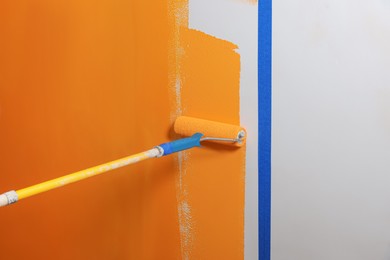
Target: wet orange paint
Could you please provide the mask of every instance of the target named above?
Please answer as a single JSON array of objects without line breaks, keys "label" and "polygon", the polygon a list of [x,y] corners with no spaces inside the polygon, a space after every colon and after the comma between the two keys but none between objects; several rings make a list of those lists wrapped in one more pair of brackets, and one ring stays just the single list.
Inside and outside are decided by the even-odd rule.
[{"label": "wet orange paint", "polygon": [[[20,1],[2,0],[0,4],[0,141],[0,192],[21,188],[82,169],[148,149],[169,139],[171,124],[177,115],[182,114],[239,125],[239,57],[233,44],[187,28],[188,16],[188,3],[184,0],[145,1],[141,0],[92,1],[60,0],[26,0]],[[0,216],[3,223],[0,244],[1,258],[8,259],[243,259],[244,187],[244,150],[212,144],[179,155],[150,160],[24,200],[12,206],[0,209]]]},{"label": "wet orange paint", "polygon": [[[179,159],[180,164],[178,181],[179,203],[179,212],[181,228],[182,252],[183,258],[194,259],[243,259],[244,239],[244,208],[245,150],[216,144],[210,144],[198,149],[194,149],[183,153]],[[182,29],[181,34],[181,42],[184,52],[181,62],[180,79],[182,85],[180,93],[181,97],[181,111],[186,115],[239,125],[239,94],[240,60],[239,54],[234,50],[238,47],[231,43],[191,29]]]},{"label": "wet orange paint", "polygon": [[[0,164],[0,192],[22,188],[49,179],[148,149],[161,142],[167,141],[170,124],[168,61],[170,50],[169,41],[171,30],[167,1],[119,0],[114,1],[70,0],[26,0],[22,1],[2,0],[0,4]],[[24,200],[12,206],[0,209],[1,228],[0,249],[2,259],[177,259],[180,255],[180,244],[173,156],[156,160],[151,160]]]}]

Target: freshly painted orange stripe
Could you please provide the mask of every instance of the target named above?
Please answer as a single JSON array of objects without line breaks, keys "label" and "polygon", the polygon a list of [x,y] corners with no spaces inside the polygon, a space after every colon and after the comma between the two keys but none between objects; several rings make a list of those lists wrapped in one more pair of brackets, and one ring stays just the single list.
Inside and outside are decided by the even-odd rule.
[{"label": "freshly painted orange stripe", "polygon": [[[244,239],[244,210],[245,148],[237,149],[216,144],[209,144],[200,149],[194,149],[183,153],[179,158],[178,182],[179,216],[183,259],[243,259]],[[239,125],[239,92],[240,58],[235,45],[195,30],[184,29],[180,30],[180,42],[184,56],[180,61],[180,77],[181,86],[180,93],[181,111],[185,115]]]}]

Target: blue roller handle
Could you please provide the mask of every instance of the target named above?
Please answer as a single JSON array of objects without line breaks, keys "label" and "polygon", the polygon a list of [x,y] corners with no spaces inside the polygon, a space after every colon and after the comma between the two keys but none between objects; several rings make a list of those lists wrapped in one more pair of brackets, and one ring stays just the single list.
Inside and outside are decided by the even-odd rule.
[{"label": "blue roller handle", "polygon": [[163,156],[167,155],[184,150],[192,148],[197,146],[198,148],[200,145],[200,140],[203,135],[204,134],[198,133],[197,133],[193,135],[193,136],[166,143],[159,145],[164,151]]}]

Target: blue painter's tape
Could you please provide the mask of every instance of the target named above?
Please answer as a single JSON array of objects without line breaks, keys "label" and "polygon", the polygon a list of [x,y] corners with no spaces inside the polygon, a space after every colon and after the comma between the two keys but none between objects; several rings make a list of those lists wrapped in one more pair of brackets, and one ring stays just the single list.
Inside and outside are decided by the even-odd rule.
[{"label": "blue painter's tape", "polygon": [[164,151],[164,156],[167,155],[184,150],[192,148],[198,146],[199,148],[200,144],[200,140],[203,135],[204,134],[198,133],[197,133],[193,135],[193,136],[166,143],[159,145]]},{"label": "blue painter's tape", "polygon": [[272,91],[271,79],[272,75],[272,0],[259,0],[259,21],[258,60],[258,98],[259,132],[258,154],[259,182],[259,191],[259,260],[270,260],[271,215],[271,113]]}]

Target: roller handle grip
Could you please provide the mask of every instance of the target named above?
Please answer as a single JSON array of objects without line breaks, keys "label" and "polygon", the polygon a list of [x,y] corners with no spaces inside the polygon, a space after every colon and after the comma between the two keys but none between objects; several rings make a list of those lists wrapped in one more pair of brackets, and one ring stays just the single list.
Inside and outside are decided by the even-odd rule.
[{"label": "roller handle grip", "polygon": [[197,146],[198,148],[200,145],[200,140],[203,135],[204,134],[198,133],[197,133],[193,135],[193,136],[185,138],[170,142],[159,145],[159,147],[163,149],[164,152],[163,155],[164,156],[177,152],[189,149]]}]

